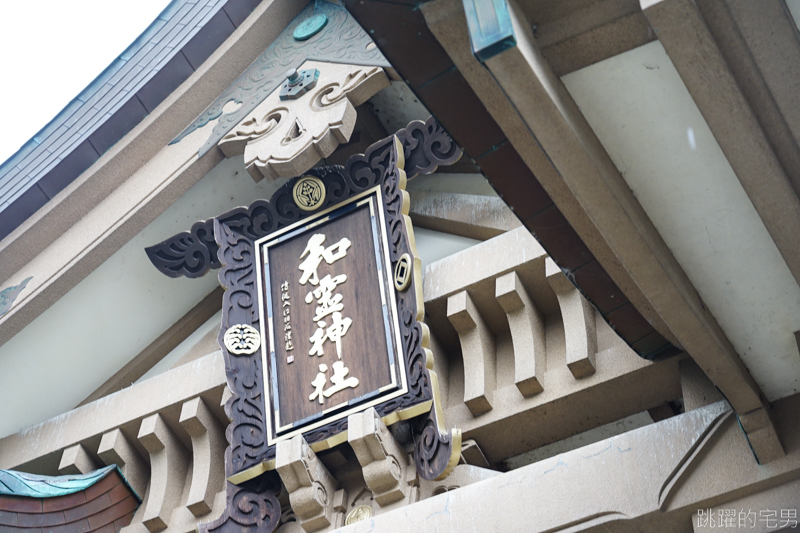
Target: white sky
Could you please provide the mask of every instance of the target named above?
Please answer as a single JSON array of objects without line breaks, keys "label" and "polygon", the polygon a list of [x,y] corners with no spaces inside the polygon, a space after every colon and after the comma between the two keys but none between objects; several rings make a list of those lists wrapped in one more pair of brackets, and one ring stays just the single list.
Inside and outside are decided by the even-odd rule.
[{"label": "white sky", "polygon": [[0,98],[3,108],[3,126],[0,130],[0,163],[4,162],[53,118],[140,35],[168,4],[170,0],[137,0],[133,3],[104,0],[41,0],[36,2],[2,2],[3,29],[0,33]]}]

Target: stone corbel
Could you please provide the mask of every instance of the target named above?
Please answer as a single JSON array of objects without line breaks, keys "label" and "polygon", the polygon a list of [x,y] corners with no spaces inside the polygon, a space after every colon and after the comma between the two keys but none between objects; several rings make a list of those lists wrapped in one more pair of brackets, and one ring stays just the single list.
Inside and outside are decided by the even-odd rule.
[{"label": "stone corbel", "polygon": [[144,499],[148,480],[148,466],[145,460],[118,428],[103,434],[97,453],[100,459],[107,465],[116,464],[120,469],[128,482],[140,497]]},{"label": "stone corbel", "polygon": [[578,379],[594,374],[596,370],[595,357],[597,350],[597,338],[594,308],[581,294],[552,260],[549,257],[546,261],[546,278],[556,294],[561,312],[564,326],[566,350],[566,359],[567,365],[574,377]]},{"label": "stone corbel", "polygon": [[340,144],[348,142],[355,126],[356,108],[390,83],[382,68],[373,66],[360,66],[307,61],[298,71],[319,70],[319,76],[316,85],[301,96],[292,100],[281,100],[279,91],[275,91],[229,133],[220,140],[219,147],[227,157],[243,154],[246,168],[256,182],[264,178],[272,180],[300,175],[322,159],[329,156]]},{"label": "stone corbel", "polygon": [[224,456],[227,444],[223,427],[200,397],[188,401],[183,404],[180,417],[180,423],[191,437],[193,454],[191,484],[186,506],[195,517],[200,517],[212,511],[216,493],[224,488],[224,463],[218,459]]},{"label": "stone corbel", "polygon": [[276,469],[289,495],[290,505],[302,528],[307,532],[319,531],[335,523],[334,496],[339,488],[339,485],[300,434],[290,440],[277,442],[276,451]]},{"label": "stone corbel", "polygon": [[80,443],[63,450],[59,466],[59,474],[64,475],[77,475],[90,473],[99,468],[94,459],[91,458],[85,449]]},{"label": "stone corbel", "polygon": [[492,410],[492,394],[496,384],[495,357],[495,340],[492,332],[478,311],[469,295],[466,291],[462,291],[449,297],[447,301],[447,315],[449,320],[458,333],[461,346],[464,369],[464,401],[473,416],[478,416]]},{"label": "stone corbel", "polygon": [[512,340],[514,355],[514,382],[523,397],[529,397],[544,391],[544,374],[546,370],[546,352],[544,319],[536,304],[532,301],[517,274],[513,271],[495,279],[495,297],[507,316]]},{"label": "stone corbel", "polygon": [[179,505],[185,482],[189,461],[188,451],[167,425],[160,414],[155,414],[142,420],[138,439],[150,455],[151,475],[145,511],[142,521],[151,533],[155,533],[168,527],[172,511]]},{"label": "stone corbel", "polygon": [[366,411],[350,415],[348,419],[348,440],[362,468],[363,477],[375,500],[382,507],[409,498],[408,503],[413,503],[416,477],[414,468],[409,468],[409,459],[407,454],[380,418],[373,407]]}]

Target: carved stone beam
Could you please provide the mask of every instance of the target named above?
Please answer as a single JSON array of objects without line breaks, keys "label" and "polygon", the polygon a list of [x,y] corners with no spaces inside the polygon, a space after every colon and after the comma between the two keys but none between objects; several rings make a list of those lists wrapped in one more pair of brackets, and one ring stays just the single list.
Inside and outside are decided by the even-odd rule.
[{"label": "carved stone beam", "polygon": [[90,457],[84,447],[80,443],[63,450],[58,470],[61,475],[77,475],[89,473],[99,468],[94,459]]},{"label": "carved stone beam", "polygon": [[140,497],[144,499],[148,480],[148,466],[145,460],[119,429],[115,429],[103,435],[97,452],[100,459],[107,465],[116,464],[120,469],[128,482]]},{"label": "carved stone beam", "polygon": [[515,384],[524,397],[529,397],[544,391],[544,374],[546,370],[546,350],[544,320],[540,310],[530,298],[515,271],[513,271],[497,278],[495,282],[496,288],[495,297],[507,316],[511,334],[514,354],[514,376]]},{"label": "carved stone beam", "polygon": [[281,100],[280,91],[275,91],[218,143],[226,157],[244,154],[245,167],[256,182],[264,178],[272,180],[301,175],[323,158],[328,157],[340,144],[348,142],[356,124],[356,108],[390,83],[382,68],[374,66],[359,66],[308,61],[304,64],[300,73],[317,71],[319,77],[314,87],[295,100]]},{"label": "carved stone beam", "polygon": [[318,531],[335,523],[334,510],[334,495],[339,487],[339,485],[300,434],[290,440],[277,442],[276,451],[276,468],[289,495],[290,505],[303,529],[308,532]]},{"label": "carved stone beam", "polygon": [[223,459],[227,442],[225,438],[223,427],[200,397],[188,401],[183,404],[180,417],[180,423],[191,437],[193,458],[191,484],[186,506],[195,517],[199,517],[211,512],[216,493],[224,487],[224,463]]},{"label": "carved stone beam", "polygon": [[410,216],[415,227],[425,228],[484,241],[521,226],[521,222],[502,199],[497,197],[468,194],[446,193],[433,191],[415,190],[410,193],[412,198]]},{"label": "carved stone beam", "polygon": [[[380,418],[373,407],[361,413],[351,414],[348,418],[348,440],[362,468],[363,477],[369,489],[373,492],[374,499],[381,507],[403,500],[413,491],[413,484],[416,479],[414,468],[409,468],[409,459],[407,454]],[[406,478],[411,475],[411,485]]]},{"label": "carved stone beam", "polygon": [[142,420],[138,438],[149,454],[151,470],[150,482],[145,512],[142,521],[151,533],[155,533],[168,527],[172,512],[179,504],[185,481],[189,460],[188,452],[164,421],[160,414],[156,413]]},{"label": "carved stone beam", "polygon": [[478,416],[492,410],[492,393],[495,386],[496,377],[495,362],[495,343],[494,336],[485,321],[476,308],[467,292],[463,291],[449,297],[447,301],[447,315],[449,320],[458,333],[461,346],[464,369],[464,401],[473,416]]},{"label": "carved stone beam", "polygon": [[565,332],[566,356],[567,365],[575,378],[579,379],[596,373],[595,356],[597,349],[597,339],[594,308],[590,304],[567,278],[556,264],[549,257],[546,261],[546,276],[549,283],[555,292],[559,303]]}]

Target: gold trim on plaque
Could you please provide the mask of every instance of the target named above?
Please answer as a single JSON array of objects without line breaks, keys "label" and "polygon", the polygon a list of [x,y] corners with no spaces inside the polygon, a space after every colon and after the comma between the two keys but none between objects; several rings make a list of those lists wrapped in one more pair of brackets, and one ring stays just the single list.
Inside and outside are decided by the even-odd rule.
[{"label": "gold trim on plaque", "polygon": [[[426,367],[430,374],[433,399],[386,415],[382,420],[386,426],[421,415],[433,409],[437,425],[440,430],[445,429],[438,377],[433,369],[434,363],[433,355],[430,349],[430,330],[424,322],[424,303],[422,287],[421,262],[418,257],[412,223],[409,216],[410,198],[405,190],[407,178],[403,168],[405,161],[402,144],[395,136],[394,143],[398,154],[399,180],[398,186],[402,192],[403,202],[401,207],[409,238],[409,249],[413,258],[409,278],[409,284],[413,279],[417,309],[417,319],[422,325],[423,333],[421,341],[426,357]],[[276,467],[276,460],[272,459],[261,463],[227,478],[231,483],[240,484]],[[450,429],[452,448],[447,467],[438,480],[446,478],[456,466],[460,457],[462,437],[461,429]],[[332,448],[348,440],[348,432],[345,430],[327,439],[309,445],[315,453]],[[405,367],[400,364],[402,389],[392,395],[345,412],[344,416],[373,405],[390,399],[407,391]],[[260,246],[301,225],[308,224],[308,221],[299,221],[269,236],[258,240],[255,244],[260,258]],[[317,424],[278,438],[273,442],[271,438],[271,417],[267,416],[268,444],[273,445],[278,441],[314,428]],[[379,185],[350,198],[350,202],[377,193],[377,197],[382,198]],[[392,305],[393,327],[398,328],[395,294],[389,290]],[[262,293],[261,280],[262,263],[257,260],[256,265],[258,273],[257,280],[259,293]],[[385,263],[389,266],[387,237],[384,232],[382,242],[384,247]],[[377,209],[382,226],[385,227],[384,214],[383,209]],[[343,204],[330,207],[317,215],[321,215],[338,208]],[[262,349],[262,359],[265,365],[268,354]],[[307,175],[298,182],[306,178],[318,179]],[[270,405],[269,400],[265,397],[266,406]],[[401,361],[405,359],[405,354],[401,354]],[[316,223],[321,223],[319,218]]]},{"label": "gold trim on plaque", "polygon": [[[387,427],[403,420],[408,420],[431,411],[433,400],[428,400],[403,410],[390,413],[381,419]],[[227,480],[236,485],[254,478],[265,472],[276,469],[276,459],[261,463],[231,476]],[[346,430],[323,440],[308,445],[316,453],[330,449],[348,440],[348,431]],[[455,467],[460,456],[460,444],[461,434],[460,430],[452,430],[458,433],[459,445],[454,457],[451,455],[450,463]],[[437,401],[439,401],[438,386],[434,393]]]},{"label": "gold trim on plaque", "polygon": [[394,273],[394,282],[395,288],[398,292],[402,292],[406,290],[410,284],[412,277],[412,261],[410,256],[408,253],[404,253],[396,263]]},{"label": "gold trim on plaque", "polygon": [[314,211],[323,204],[326,196],[326,190],[323,182],[319,178],[312,176],[304,176],[297,181],[293,188],[293,198],[297,206],[304,211]]},{"label": "gold trim on plaque", "polygon": [[[309,219],[301,220],[279,231],[259,239],[255,242],[256,254],[257,284],[259,296],[259,307],[266,305],[261,301],[265,289],[263,284],[264,266],[267,262],[267,256],[263,250],[277,244],[282,236],[304,225],[308,230],[328,220],[332,212],[350,203],[362,204],[369,201],[371,213],[374,206],[379,222],[378,240],[382,251],[385,281],[392,287],[391,262],[389,257],[388,238],[385,229],[386,225],[384,209],[376,206],[382,205],[382,190],[379,184],[343,202],[327,208],[317,213]],[[349,415],[402,395],[408,392],[408,387],[405,363],[405,355],[402,351],[402,345],[398,341],[395,352],[396,360],[394,366],[398,371],[400,381],[399,385],[393,371],[391,387],[399,387],[395,392],[339,413],[335,418],[322,420],[304,427],[298,428],[278,436],[278,431],[285,431],[288,426],[280,426],[274,430],[276,435],[273,439],[273,423],[272,416],[267,416],[267,439],[270,446],[282,440],[287,440],[298,434],[306,432]],[[396,339],[400,339],[399,322],[396,311],[397,304],[394,290],[387,290],[391,302],[390,309],[390,323]],[[343,439],[339,440],[337,435],[329,439],[311,445],[312,449],[316,452],[335,446],[346,439],[346,432]],[[408,409],[414,415],[401,417],[404,420],[430,410],[430,402],[424,402]],[[279,409],[272,405],[271,396],[268,392],[264,397],[268,412],[273,413],[279,423]],[[262,336],[267,339],[271,339],[273,334],[271,320],[267,320],[268,324],[261,320]],[[262,363],[265,369],[270,366],[267,343],[262,343]],[[388,425],[400,419],[389,415],[393,422],[384,422]],[[418,410],[423,405],[429,406],[424,410]],[[384,278],[379,276],[383,288]],[[265,326],[269,327],[269,331],[265,331]]]}]

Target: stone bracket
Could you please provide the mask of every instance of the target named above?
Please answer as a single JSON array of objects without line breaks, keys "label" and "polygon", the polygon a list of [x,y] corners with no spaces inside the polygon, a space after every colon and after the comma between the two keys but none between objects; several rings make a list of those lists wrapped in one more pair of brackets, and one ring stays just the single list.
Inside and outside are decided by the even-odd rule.
[{"label": "stone bracket", "polygon": [[782,446],[773,421],[769,406],[766,401],[762,407],[738,416],[740,424],[745,433],[759,464],[765,464],[784,456],[785,452]]},{"label": "stone bracket", "polygon": [[594,308],[580,293],[577,289],[562,272],[562,271],[549,257],[546,261],[546,277],[556,294],[561,311],[565,334],[567,365],[575,378],[579,379],[594,374],[596,370],[595,356],[597,351],[597,339]]},{"label": "stone bracket", "polygon": [[528,294],[516,272],[512,271],[495,279],[495,298],[506,313],[511,334],[514,354],[514,381],[522,396],[529,397],[544,391],[544,374],[546,370],[546,345],[543,315]]},{"label": "stone bracket", "polygon": [[160,414],[154,414],[142,420],[139,432],[138,439],[150,455],[151,475],[146,506],[142,521],[151,533],[155,533],[168,527],[172,511],[179,506],[188,468],[189,458],[187,450],[167,425]]},{"label": "stone bracket", "polygon": [[62,475],[74,475],[87,474],[99,468],[95,461],[80,443],[63,450],[59,466],[59,473]]},{"label": "stone bracket", "polygon": [[144,501],[148,478],[148,465],[144,459],[118,428],[103,434],[97,453],[100,459],[107,465],[116,464],[120,469],[128,482]]},{"label": "stone bracket", "polygon": [[216,493],[223,488],[224,472],[224,463],[217,459],[223,456],[227,445],[223,427],[206,405],[201,398],[197,397],[184,403],[181,410],[180,423],[191,437],[193,454],[191,484],[186,506],[195,517],[200,517],[212,511]]},{"label": "stone bracket", "polygon": [[466,291],[462,291],[449,297],[447,301],[447,317],[457,332],[460,340],[464,365],[464,401],[473,416],[478,416],[492,410],[492,393],[495,387],[495,340],[493,334]]},{"label": "stone bracket", "polygon": [[276,469],[289,495],[290,505],[302,528],[307,532],[313,532],[335,524],[334,507],[334,496],[339,488],[339,485],[302,436],[298,435],[290,440],[279,441],[276,446]]},{"label": "stone bracket", "polygon": [[[363,476],[368,487],[373,492],[374,500],[382,507],[402,500],[413,494],[413,483],[416,478],[414,469],[409,467],[409,459],[407,454],[380,418],[373,407],[361,413],[351,414],[348,418],[348,440],[362,468]],[[412,478],[411,485],[407,480],[408,476]]]}]

